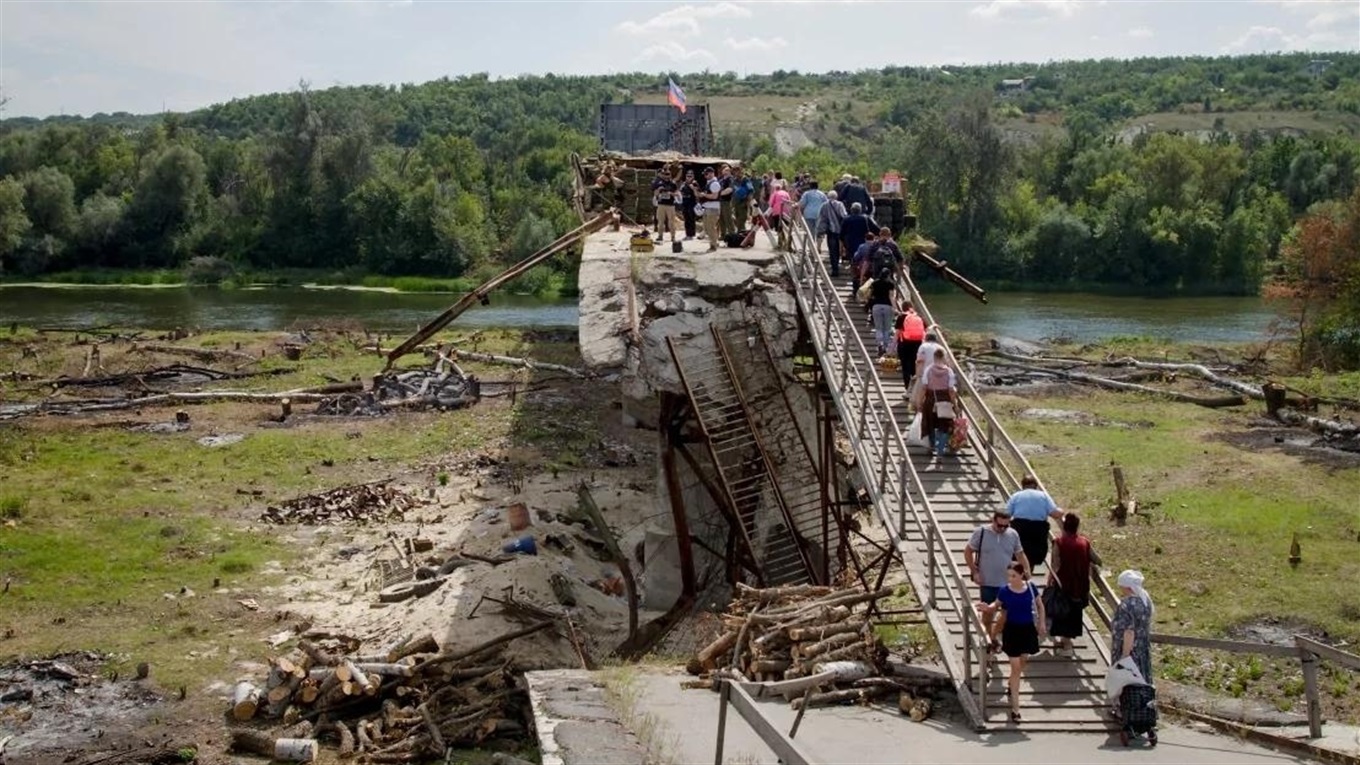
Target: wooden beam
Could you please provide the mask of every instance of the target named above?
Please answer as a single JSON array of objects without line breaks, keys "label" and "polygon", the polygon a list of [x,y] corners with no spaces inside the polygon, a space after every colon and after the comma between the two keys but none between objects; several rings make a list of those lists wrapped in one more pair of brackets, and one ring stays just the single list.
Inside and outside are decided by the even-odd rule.
[{"label": "wooden beam", "polygon": [[1284,657],[1295,657],[1299,654],[1295,646],[1204,638],[1154,633],[1149,637],[1153,643],[1222,651]]}]

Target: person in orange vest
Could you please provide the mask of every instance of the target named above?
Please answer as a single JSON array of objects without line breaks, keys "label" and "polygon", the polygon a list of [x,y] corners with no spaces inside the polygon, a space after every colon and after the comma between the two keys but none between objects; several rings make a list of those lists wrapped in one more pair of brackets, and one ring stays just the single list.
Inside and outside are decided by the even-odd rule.
[{"label": "person in orange vest", "polygon": [[925,336],[924,320],[916,312],[911,304],[907,301],[904,313],[899,316],[900,321],[897,342],[897,353],[909,402],[915,368],[916,357]]}]

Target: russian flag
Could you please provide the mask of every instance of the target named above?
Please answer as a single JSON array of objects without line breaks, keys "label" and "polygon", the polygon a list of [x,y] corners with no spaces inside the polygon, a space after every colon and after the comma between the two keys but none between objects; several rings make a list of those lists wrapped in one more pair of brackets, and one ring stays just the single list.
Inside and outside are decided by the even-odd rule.
[{"label": "russian flag", "polygon": [[669,104],[679,109],[682,114],[686,112],[686,101],[684,91],[675,83],[673,79],[668,78],[668,100]]}]

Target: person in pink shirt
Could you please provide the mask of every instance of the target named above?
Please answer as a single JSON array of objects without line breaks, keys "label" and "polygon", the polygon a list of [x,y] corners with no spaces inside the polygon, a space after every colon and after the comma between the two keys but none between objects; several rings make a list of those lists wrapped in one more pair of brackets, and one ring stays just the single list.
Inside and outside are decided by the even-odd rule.
[{"label": "person in pink shirt", "polygon": [[793,205],[792,199],[782,181],[775,181],[774,190],[771,195],[768,216],[770,224],[776,231],[778,235],[777,249],[788,249],[789,243],[789,223],[785,218],[791,213]]}]

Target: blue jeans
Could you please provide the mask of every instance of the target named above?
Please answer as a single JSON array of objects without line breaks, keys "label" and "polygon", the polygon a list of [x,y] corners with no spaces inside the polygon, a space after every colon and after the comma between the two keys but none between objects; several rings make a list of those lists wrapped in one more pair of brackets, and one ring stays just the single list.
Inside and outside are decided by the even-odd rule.
[{"label": "blue jeans", "polygon": [[942,457],[946,455],[951,435],[951,430],[936,429],[932,433],[932,444],[935,451],[936,455]]}]

